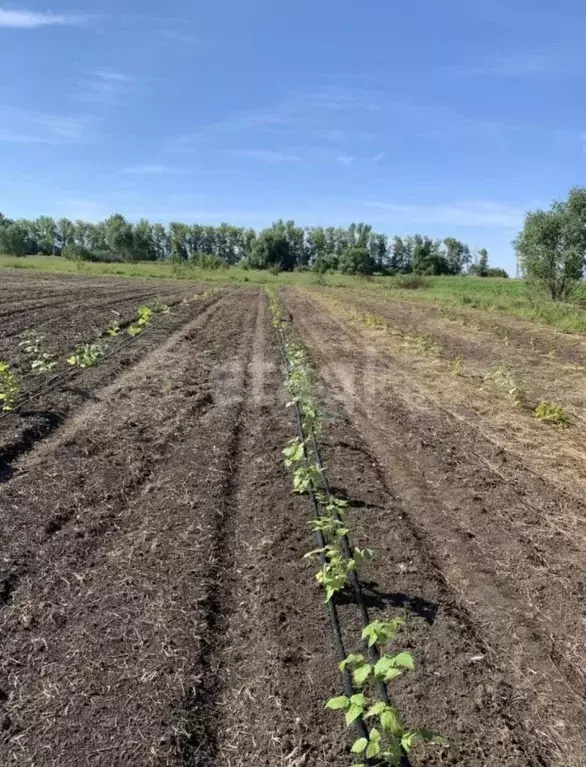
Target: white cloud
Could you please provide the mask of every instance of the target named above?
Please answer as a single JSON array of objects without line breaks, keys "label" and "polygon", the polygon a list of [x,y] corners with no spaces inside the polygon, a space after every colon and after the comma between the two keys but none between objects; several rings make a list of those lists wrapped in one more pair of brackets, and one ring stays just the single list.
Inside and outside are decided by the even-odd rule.
[{"label": "white cloud", "polygon": [[113,71],[101,70],[97,70],[94,74],[95,77],[104,81],[118,82],[123,83],[131,82],[134,78],[128,75],[119,72]]},{"label": "white cloud", "polygon": [[355,157],[347,155],[340,155],[336,156],[336,161],[341,164],[348,166],[350,166],[354,163],[355,159]]},{"label": "white cloud", "polygon": [[373,156],[371,161],[373,164],[377,164],[381,162],[386,156],[386,152],[382,152]]},{"label": "white cloud", "polygon": [[13,107],[5,106],[0,108],[0,122],[3,126],[0,132],[0,140],[5,142],[22,143],[32,143],[52,145],[80,142],[86,140],[93,123],[93,117],[85,115],[79,116],[49,114],[20,109]]},{"label": "white cloud", "polygon": [[141,165],[131,166],[123,169],[122,173],[133,175],[161,175],[177,173],[181,173],[185,171],[181,168],[157,164],[143,164]]},{"label": "white cloud", "polygon": [[101,106],[110,106],[117,101],[122,94],[128,90],[128,85],[134,81],[133,77],[119,72],[107,70],[97,70],[84,79],[79,82],[80,91],[75,97],[80,101]]},{"label": "white cloud", "polygon": [[47,137],[38,136],[29,134],[12,131],[1,130],[0,133],[0,142],[25,143],[49,144],[54,143]]},{"label": "white cloud", "polygon": [[543,54],[519,53],[508,56],[503,56],[486,59],[477,65],[468,65],[452,68],[451,71],[466,76],[491,76],[503,78],[520,78],[568,72],[572,63],[569,58]]},{"label": "white cloud", "polygon": [[371,215],[383,214],[389,217],[389,223],[397,222],[406,224],[484,227],[518,228],[522,222],[525,213],[525,209],[496,202],[484,201],[464,200],[451,203],[425,204],[414,204],[392,203],[373,201],[363,201],[363,205],[371,211]]},{"label": "white cloud", "polygon": [[240,150],[235,153],[241,156],[270,163],[277,163],[298,162],[302,159],[297,155],[285,153],[279,151],[261,150],[252,150]]},{"label": "white cloud", "polygon": [[53,25],[74,25],[82,23],[87,20],[87,16],[73,16],[54,14],[50,12],[40,12],[25,10],[16,10],[0,9],[0,27],[20,29],[33,29]]}]

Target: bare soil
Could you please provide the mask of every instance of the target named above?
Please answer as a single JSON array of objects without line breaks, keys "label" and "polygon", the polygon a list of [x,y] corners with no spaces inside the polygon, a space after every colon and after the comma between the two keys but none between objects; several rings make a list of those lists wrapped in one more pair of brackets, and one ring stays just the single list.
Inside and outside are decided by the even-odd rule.
[{"label": "bare soil", "polygon": [[[0,764],[15,767],[340,767],[351,764],[351,737],[338,714],[324,710],[324,701],[342,691],[322,596],[303,554],[312,547],[308,499],[293,495],[281,451],[296,429],[282,389],[283,370],[263,291],[242,286],[209,293],[201,286],[29,275],[0,282],[0,341],[20,366],[17,335],[28,326],[41,331],[61,352],[69,348],[87,307],[94,334],[115,306],[122,315],[158,297],[177,307],[146,333],[95,367],[57,385],[0,425]],[[320,405],[328,415],[319,439],[333,491],[350,501],[349,521],[355,544],[375,548],[376,558],[361,573],[371,617],[405,616],[400,646],[413,654],[417,670],[392,684],[391,694],[408,725],[432,728],[449,739],[449,747],[418,748],[410,763],[417,765],[552,767],[585,765],[584,540],[578,533],[586,512],[580,498],[531,471],[531,464],[483,435],[482,421],[453,418],[428,392],[443,372],[433,359],[418,361],[398,352],[377,333],[347,320],[317,294],[287,288],[281,294],[298,336],[309,349],[317,372]],[[352,598],[344,594],[338,604],[347,652],[360,650],[360,618]],[[181,303],[198,291],[201,299]]]},{"label": "bare soil", "polygon": [[338,691],[339,680],[322,605],[308,585],[311,577],[301,559],[307,543],[305,499],[293,498],[280,453],[293,428],[281,394],[282,371],[268,318],[266,297],[257,291],[229,290],[104,388],[96,381],[91,400],[71,414],[54,434],[11,464],[11,473],[0,487],[0,763],[8,765],[276,765],[327,765],[345,762],[347,749],[341,730],[323,708],[324,698]]}]

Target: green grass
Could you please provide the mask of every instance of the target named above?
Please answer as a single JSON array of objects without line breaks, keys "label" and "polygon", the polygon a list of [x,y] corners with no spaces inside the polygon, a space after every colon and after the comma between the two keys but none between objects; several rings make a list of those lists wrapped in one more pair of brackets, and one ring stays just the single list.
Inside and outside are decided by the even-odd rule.
[{"label": "green grass", "polygon": [[[586,312],[578,304],[556,303],[530,294],[524,281],[512,279],[468,277],[428,277],[425,287],[414,290],[398,288],[393,277],[377,277],[366,279],[349,275],[329,274],[321,277],[311,272],[296,272],[275,274],[262,270],[246,270],[239,267],[212,270],[186,266],[175,267],[171,264],[158,262],[120,263],[79,263],[59,257],[31,256],[19,258],[0,256],[0,267],[6,267],[65,273],[152,279],[185,279],[226,284],[237,283],[285,285],[325,286],[367,291],[379,298],[427,301],[475,309],[481,309],[514,316],[554,327],[565,332],[586,332]],[[578,291],[577,300],[586,300],[586,285]]]}]

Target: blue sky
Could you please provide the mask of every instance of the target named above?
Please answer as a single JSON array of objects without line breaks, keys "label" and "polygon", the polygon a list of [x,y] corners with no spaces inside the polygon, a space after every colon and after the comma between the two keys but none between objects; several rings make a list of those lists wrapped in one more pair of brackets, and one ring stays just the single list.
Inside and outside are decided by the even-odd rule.
[{"label": "blue sky", "polygon": [[364,219],[386,233],[460,236],[473,247],[487,246],[493,263],[515,271],[511,243],[526,211],[565,195],[570,186],[585,183],[586,103],[581,97],[586,65],[584,38],[586,7],[577,0],[491,0],[416,0],[408,4],[381,0],[216,0],[204,3],[187,0],[97,0],[93,5],[79,0],[30,0],[25,4],[0,5],[0,48],[4,64],[0,84],[0,210],[12,217],[34,217],[40,214],[97,220],[117,210],[129,217],[262,226],[281,216],[305,225],[341,225]]}]

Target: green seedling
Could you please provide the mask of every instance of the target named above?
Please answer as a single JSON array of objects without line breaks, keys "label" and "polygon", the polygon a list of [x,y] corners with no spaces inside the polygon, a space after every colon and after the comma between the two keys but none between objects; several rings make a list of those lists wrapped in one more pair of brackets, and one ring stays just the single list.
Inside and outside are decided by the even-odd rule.
[{"label": "green seedling", "polygon": [[361,550],[356,549],[352,558],[346,559],[337,546],[329,544],[322,548],[316,549],[306,554],[303,559],[307,559],[322,555],[324,560],[320,569],[315,576],[318,583],[326,590],[326,602],[330,601],[336,593],[344,588],[348,581],[351,572],[355,571],[360,564],[373,556],[373,552],[367,549]]},{"label": "green seedling", "polygon": [[314,532],[321,532],[325,536],[333,538],[338,537],[343,537],[349,533],[349,529],[345,527],[342,522],[335,518],[327,516],[312,520],[308,523]]},{"label": "green seedling", "polygon": [[57,365],[57,361],[54,360],[54,355],[43,351],[31,364],[31,369],[36,372],[43,373],[51,372]]},{"label": "green seedling", "polygon": [[286,448],[282,452],[285,457],[284,463],[287,468],[291,468],[294,464],[302,461],[306,456],[304,444],[298,437],[294,439],[290,440]]},{"label": "green seedling", "polygon": [[[352,574],[365,562],[374,557],[371,549],[355,549],[350,557],[345,556],[344,537],[350,532],[345,520],[348,502],[319,491],[318,486],[323,470],[314,463],[312,436],[316,432],[322,417],[313,394],[313,383],[310,366],[304,349],[295,343],[285,343],[287,374],[284,386],[292,399],[286,406],[298,406],[302,417],[302,425],[309,438],[306,442],[298,438],[289,441],[283,452],[286,467],[292,470],[294,492],[301,493],[314,491],[321,513],[309,523],[313,531],[318,532],[325,538],[326,545],[307,553],[303,559],[320,558],[320,567],[314,578],[324,589],[327,603],[346,586]],[[362,637],[369,647],[379,647],[378,660],[372,664],[362,654],[350,655],[339,665],[342,671],[351,670],[355,685],[360,689],[356,694],[329,699],[325,708],[343,711],[348,727],[360,717],[377,720],[377,726],[370,729],[367,737],[356,740],[351,749],[353,754],[364,757],[370,763],[374,758],[379,766],[399,767],[405,753],[409,753],[416,742],[440,742],[436,735],[425,730],[408,730],[401,722],[397,710],[377,698],[378,686],[391,681],[414,667],[412,656],[408,652],[390,653],[382,652],[395,638],[404,621],[399,617],[388,620],[375,620],[362,631]],[[278,299],[273,291],[269,291],[269,305],[273,326],[285,333],[286,324],[283,319]],[[411,341],[424,353],[435,352],[439,348],[424,336],[413,334]],[[386,327],[374,317],[366,323]],[[367,767],[364,763],[357,767]]]},{"label": "green seedling", "polygon": [[491,379],[500,387],[504,389],[515,406],[521,408],[527,407],[527,394],[524,388],[518,382],[514,371],[508,363],[504,362],[494,368],[487,377]]},{"label": "green seedling", "polygon": [[9,363],[0,360],[0,409],[4,412],[13,411],[20,388],[12,371]]},{"label": "green seedling", "polygon": [[375,620],[365,627],[362,633],[362,639],[368,642],[369,647],[377,645],[385,645],[395,640],[397,634],[405,622],[402,618],[396,617],[389,620]]},{"label": "green seedling", "polygon": [[170,313],[170,308],[168,305],[157,300],[154,305],[153,310],[154,314],[166,315]]},{"label": "green seedling", "polygon": [[317,556],[324,556],[324,561],[320,569],[315,576],[316,580],[324,589],[326,593],[326,602],[330,601],[336,593],[343,589],[347,583],[350,573],[356,569],[356,563],[354,559],[349,560],[343,557],[337,547],[328,544],[326,547],[314,550],[305,554],[304,559],[308,559]]},{"label": "green seedling", "polygon": [[138,318],[135,324],[131,325],[128,329],[129,334],[134,337],[141,333],[151,322],[153,313],[153,310],[147,306],[140,306],[137,310]]},{"label": "green seedling", "polygon": [[[398,711],[387,702],[376,699],[377,684],[386,684],[406,672],[415,669],[411,653],[401,652],[396,654],[381,654],[378,661],[372,665],[362,654],[352,654],[339,664],[341,672],[351,668],[354,684],[361,692],[349,697],[343,696],[330,699],[326,704],[327,709],[344,711],[347,727],[362,716],[365,720],[376,718],[378,726],[370,729],[368,736],[357,739],[351,748],[352,754],[363,755],[368,760],[375,758],[380,766],[399,767],[404,754],[409,754],[416,742],[427,742],[444,743],[443,739],[426,729],[407,729],[401,721]],[[384,645],[393,640],[403,623],[401,618],[371,622],[363,631],[363,638],[368,640],[369,646]]]},{"label": "green seedling", "polygon": [[103,358],[105,353],[103,348],[100,344],[94,343],[92,344],[83,344],[77,347],[73,354],[67,359],[69,365],[79,367],[83,369],[90,368]]},{"label": "green seedling", "polygon": [[38,373],[44,373],[51,372],[57,365],[54,354],[48,352],[43,349],[44,341],[44,337],[32,330],[23,333],[23,339],[19,344],[25,353],[31,360],[31,370]]},{"label": "green seedling", "polygon": [[315,487],[321,476],[321,469],[315,465],[298,467],[293,474],[293,492],[300,494],[305,494]]},{"label": "green seedling", "polygon": [[114,321],[105,331],[107,335],[111,337],[115,337],[119,335],[121,331],[120,325],[119,321]]},{"label": "green seedling", "polygon": [[535,416],[538,420],[554,424],[564,428],[568,427],[570,423],[569,417],[566,411],[562,406],[546,401],[541,401],[534,410]]},{"label": "green seedling", "polygon": [[151,323],[153,311],[150,307],[146,306],[140,306],[137,311],[138,311],[138,320],[137,324],[144,327]]}]

